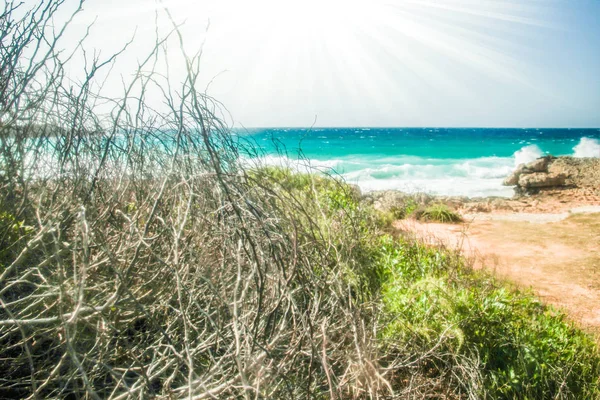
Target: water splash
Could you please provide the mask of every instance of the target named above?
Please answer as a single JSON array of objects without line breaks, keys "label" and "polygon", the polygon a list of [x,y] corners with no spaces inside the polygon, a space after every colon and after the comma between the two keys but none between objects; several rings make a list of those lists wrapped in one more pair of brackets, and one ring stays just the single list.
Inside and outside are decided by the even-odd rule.
[{"label": "water splash", "polygon": [[536,145],[532,144],[527,146],[522,147],[520,150],[516,151],[513,155],[515,162],[515,167],[521,164],[525,164],[543,156],[544,152]]},{"label": "water splash", "polygon": [[573,148],[574,152],[573,156],[579,158],[591,157],[600,158],[600,140],[586,137],[582,137],[577,145]]}]

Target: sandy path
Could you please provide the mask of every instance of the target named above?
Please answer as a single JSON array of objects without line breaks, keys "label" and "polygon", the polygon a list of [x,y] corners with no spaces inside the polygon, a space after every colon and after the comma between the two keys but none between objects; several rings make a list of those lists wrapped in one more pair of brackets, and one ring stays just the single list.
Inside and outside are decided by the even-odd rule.
[{"label": "sandy path", "polygon": [[590,215],[586,213],[600,211],[593,208],[557,214],[478,214],[465,217],[469,222],[455,225],[417,222],[413,220],[402,220],[395,223],[396,228],[413,233],[420,238],[432,243],[460,249],[466,257],[472,261],[475,268],[484,268],[523,287],[530,288],[545,301],[563,308],[576,323],[600,334],[600,213]]},{"label": "sandy path", "polygon": [[463,216],[466,221],[481,220],[512,221],[520,221],[534,223],[540,223],[557,222],[565,219],[572,215],[581,214],[600,213],[600,206],[583,206],[569,209],[562,212],[552,213],[528,213],[524,212],[514,213],[490,213],[464,214]]}]

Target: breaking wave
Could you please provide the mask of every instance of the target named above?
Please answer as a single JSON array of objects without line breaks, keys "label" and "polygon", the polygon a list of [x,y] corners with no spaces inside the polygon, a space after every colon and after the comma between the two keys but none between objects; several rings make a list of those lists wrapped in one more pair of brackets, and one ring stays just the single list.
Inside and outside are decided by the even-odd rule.
[{"label": "breaking wave", "polygon": [[574,151],[573,156],[578,158],[593,157],[600,158],[600,140],[586,137],[582,137],[577,145],[573,149]]},{"label": "breaking wave", "polygon": [[515,167],[521,164],[525,164],[543,156],[544,153],[537,145],[533,144],[523,147],[514,153],[513,158],[514,156],[514,165]]}]

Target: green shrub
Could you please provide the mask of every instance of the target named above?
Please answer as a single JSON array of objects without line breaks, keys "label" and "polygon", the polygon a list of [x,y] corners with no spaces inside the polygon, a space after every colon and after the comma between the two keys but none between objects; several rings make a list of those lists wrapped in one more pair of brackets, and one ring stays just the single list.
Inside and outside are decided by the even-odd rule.
[{"label": "green shrub", "polygon": [[[357,202],[346,185],[318,176],[284,176],[273,174],[286,182],[296,182],[286,187],[303,194],[309,208],[315,192],[318,206],[323,210],[318,219],[330,228],[328,240],[335,245],[340,255],[340,265],[348,285],[355,288],[354,293],[371,293],[369,297],[356,297],[361,302],[379,301],[382,310],[376,323],[380,348],[392,359],[422,360],[419,373],[430,378],[434,376],[442,380],[457,393],[468,393],[477,397],[498,399],[577,398],[595,398],[599,393],[600,357],[593,339],[567,321],[564,315],[541,303],[531,294],[516,291],[482,273],[472,272],[457,253],[428,246],[419,242],[381,234],[377,229],[377,222],[382,220],[381,216]],[[422,218],[430,221],[455,222],[461,217],[444,205],[436,204],[425,209]],[[414,370],[398,371],[398,377],[413,374]]]},{"label": "green shrub", "polygon": [[416,210],[414,213],[415,218],[419,220],[426,221],[446,223],[452,223],[461,222],[462,218],[459,214],[452,210],[447,206],[443,204],[435,204],[425,208]]},{"label": "green shrub", "polygon": [[398,219],[403,219],[412,216],[414,212],[418,209],[419,205],[417,201],[413,197],[409,197],[404,200],[402,204],[391,207],[389,211],[393,218]]},{"label": "green shrub", "polygon": [[423,366],[428,372],[444,377],[451,371],[463,371],[471,381],[457,380],[450,385],[474,385],[473,374],[480,376],[480,387],[462,388],[467,391],[477,390],[477,396],[496,399],[595,398],[599,395],[598,377],[600,373],[600,357],[594,340],[567,321],[564,315],[541,303],[531,294],[512,290],[483,273],[475,273],[464,267],[460,258],[448,251],[426,247],[420,243],[408,241],[395,241],[389,237],[383,237],[379,260],[382,279],[382,300],[384,311],[381,317],[380,339],[387,352],[409,352],[408,359],[418,358],[417,354],[426,354],[430,362],[424,362]]}]

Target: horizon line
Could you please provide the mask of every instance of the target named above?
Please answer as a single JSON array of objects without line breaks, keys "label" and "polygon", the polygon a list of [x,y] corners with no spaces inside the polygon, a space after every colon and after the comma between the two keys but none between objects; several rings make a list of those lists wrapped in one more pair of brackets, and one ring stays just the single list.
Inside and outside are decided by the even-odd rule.
[{"label": "horizon line", "polygon": [[518,130],[535,129],[539,130],[544,129],[558,130],[561,129],[600,130],[600,126],[593,127],[581,126],[560,127],[538,126],[519,127],[493,126],[391,126],[369,126],[365,125],[351,126],[345,126],[339,125],[341,126],[254,126],[250,127],[246,126],[234,126],[235,129],[337,129],[341,128],[372,129],[513,129]]}]

